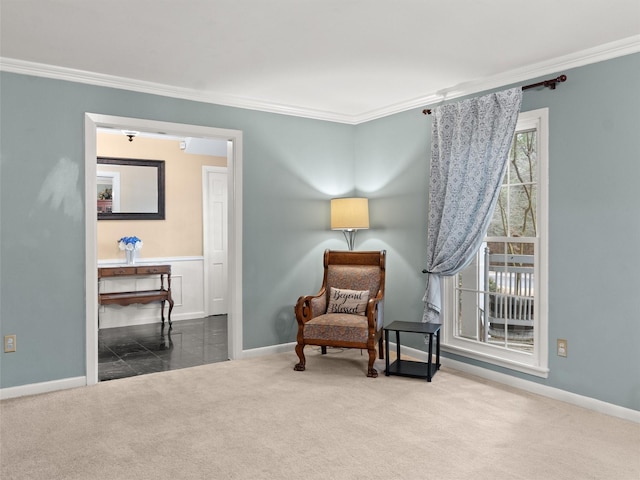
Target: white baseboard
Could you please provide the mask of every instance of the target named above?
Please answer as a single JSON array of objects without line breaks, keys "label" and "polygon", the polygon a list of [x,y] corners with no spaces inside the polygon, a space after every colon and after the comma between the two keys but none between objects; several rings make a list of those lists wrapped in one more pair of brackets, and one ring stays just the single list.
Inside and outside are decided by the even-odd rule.
[{"label": "white baseboard", "polygon": [[85,376],[81,376],[45,382],[24,385],[0,389],[0,399],[6,399],[38,394],[73,388],[82,387],[87,385],[87,380]]},{"label": "white baseboard", "polygon": [[[640,411],[627,408],[570,392],[494,371],[454,360],[441,356],[441,364],[446,367],[493,381],[536,394],[568,403],[612,416],[635,422],[640,424]],[[250,358],[279,353],[294,352],[296,342],[287,343],[243,351],[242,358]],[[401,346],[401,352],[418,360],[427,361],[428,353],[421,350],[414,349],[409,347]],[[390,341],[390,350],[395,351],[396,344]]]},{"label": "white baseboard", "polygon": [[[441,364],[446,367],[533,393],[626,420],[640,424],[640,411],[631,409],[559,389],[480,367],[464,363],[441,356]],[[0,399],[5,399],[43,393],[71,388],[75,388],[87,385],[86,377],[74,377],[65,379],[0,389]],[[281,344],[247,350],[243,350],[240,358],[253,358],[273,354],[294,352],[296,341],[285,344]],[[401,352],[422,361],[427,361],[427,352],[403,346]],[[390,341],[390,351],[392,345],[395,350],[395,344]]]},{"label": "white baseboard", "polygon": [[281,353],[294,352],[296,342],[290,342],[292,343],[274,345],[252,349],[242,351],[241,358],[253,358],[268,355]]},{"label": "white baseboard", "polygon": [[[100,329],[104,329],[133,326],[155,324],[161,324],[161,318],[157,315],[150,317],[131,318],[126,324],[106,325],[100,325]],[[204,311],[197,311],[195,312],[190,312],[179,314],[172,314],[172,319],[171,317],[172,324],[176,322],[187,320],[196,320],[201,319],[207,316]],[[167,318],[165,314],[165,323],[168,324]]]},{"label": "white baseboard", "polygon": [[[19,386],[0,389],[0,400],[44,393],[73,388],[82,387],[87,385],[87,378],[83,376],[63,379],[45,382],[29,384]],[[283,344],[247,350],[243,351],[240,358],[252,358],[271,354],[292,352],[297,344],[293,342],[288,344]],[[171,321],[180,321],[175,319]]]},{"label": "white baseboard", "polygon": [[[559,389],[477,366],[454,360],[441,356],[441,365],[453,369],[489,380],[543,396],[575,405],[584,408],[637,423],[640,423],[640,411],[635,410]],[[427,361],[428,353],[414,348],[401,346],[401,352],[420,360]],[[392,345],[395,350],[395,344],[390,342],[390,350]]]},{"label": "white baseboard", "polygon": [[[631,409],[559,389],[480,367],[464,363],[441,356],[441,364],[446,367],[536,394],[616,417],[631,421],[640,424],[640,411]],[[244,350],[242,358],[251,358],[271,354],[293,352],[295,348],[296,342],[285,344],[276,345],[248,350]],[[401,352],[418,360],[427,361],[428,356],[427,352],[409,347],[401,346]],[[390,341],[390,350],[395,352],[396,344]]]}]

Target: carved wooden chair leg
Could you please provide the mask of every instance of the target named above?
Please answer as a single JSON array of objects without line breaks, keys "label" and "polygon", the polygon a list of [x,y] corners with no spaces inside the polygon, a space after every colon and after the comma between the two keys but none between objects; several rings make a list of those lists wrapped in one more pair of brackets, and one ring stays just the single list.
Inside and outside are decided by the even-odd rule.
[{"label": "carved wooden chair leg", "polygon": [[297,371],[304,371],[305,367],[306,361],[304,353],[304,344],[297,344],[295,348],[296,354],[298,355],[300,362],[294,366],[294,370]]},{"label": "carved wooden chair leg", "polygon": [[367,377],[376,378],[377,378],[378,374],[377,370],[373,367],[377,354],[377,353],[374,347],[373,349],[369,350],[368,349],[369,357],[368,368]]},{"label": "carved wooden chair leg", "polygon": [[379,358],[382,360],[384,360],[384,356],[385,354],[383,344],[383,335],[381,334],[379,339],[378,342],[378,348]]}]

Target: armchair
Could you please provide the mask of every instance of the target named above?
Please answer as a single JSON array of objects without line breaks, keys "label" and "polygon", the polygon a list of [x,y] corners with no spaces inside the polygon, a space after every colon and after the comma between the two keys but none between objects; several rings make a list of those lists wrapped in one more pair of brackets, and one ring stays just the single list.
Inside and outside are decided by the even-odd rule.
[{"label": "armchair", "polygon": [[367,373],[368,377],[377,377],[378,373],[373,367],[376,356],[376,341],[378,344],[379,358],[384,359],[382,340],[383,318],[383,302],[385,282],[385,269],[386,251],[336,251],[326,250],[324,254],[324,277],[320,291],[314,295],[299,297],[295,307],[295,313],[298,324],[297,343],[295,350],[299,360],[293,369],[304,372],[306,363],[304,348],[307,344],[321,346],[321,351],[325,355],[327,346],[366,349],[369,355]]}]

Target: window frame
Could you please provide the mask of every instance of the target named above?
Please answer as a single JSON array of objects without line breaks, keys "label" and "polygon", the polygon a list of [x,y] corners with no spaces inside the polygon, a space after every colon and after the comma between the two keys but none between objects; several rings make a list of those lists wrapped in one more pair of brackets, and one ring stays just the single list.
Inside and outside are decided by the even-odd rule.
[{"label": "window frame", "polygon": [[549,127],[548,118],[548,107],[520,113],[515,131],[536,129],[538,140],[537,148],[538,174],[537,224],[538,228],[535,244],[536,257],[535,261],[536,305],[534,324],[534,345],[533,354],[512,350],[471,339],[455,336],[455,325],[457,314],[457,296],[455,292],[455,283],[457,276],[443,277],[443,311],[444,315],[442,349],[454,354],[547,379],[549,373],[548,362],[549,348],[548,325],[548,192],[549,177],[548,172],[549,163],[548,146]]}]

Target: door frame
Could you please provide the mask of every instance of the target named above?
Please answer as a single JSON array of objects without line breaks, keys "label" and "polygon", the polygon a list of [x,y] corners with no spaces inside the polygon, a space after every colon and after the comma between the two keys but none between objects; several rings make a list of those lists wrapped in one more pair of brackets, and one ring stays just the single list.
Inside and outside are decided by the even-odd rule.
[{"label": "door frame", "polygon": [[95,201],[97,194],[96,180],[97,164],[97,128],[101,127],[122,130],[131,130],[170,135],[208,138],[231,141],[233,145],[231,158],[227,157],[228,205],[228,352],[231,361],[242,356],[242,330],[243,326],[242,303],[242,131],[201,126],[99,114],[86,112],[85,117],[85,294],[86,330],[86,385],[95,385],[98,381],[98,295],[97,272],[97,217]]}]

